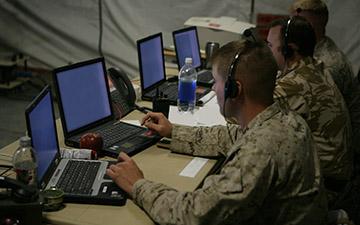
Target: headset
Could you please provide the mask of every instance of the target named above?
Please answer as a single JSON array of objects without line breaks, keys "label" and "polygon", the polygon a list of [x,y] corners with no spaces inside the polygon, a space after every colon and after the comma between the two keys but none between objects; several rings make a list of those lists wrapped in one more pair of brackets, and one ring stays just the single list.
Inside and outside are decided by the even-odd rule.
[{"label": "headset", "polygon": [[[251,46],[254,44],[258,43],[257,40],[252,31],[251,28],[244,30],[243,34],[245,38],[245,44],[244,48],[238,50],[238,51],[235,55],[233,60],[229,67],[229,69],[227,77],[224,88],[224,93],[223,114],[226,119],[225,107],[226,101],[229,98],[234,98],[238,95],[239,89],[235,80],[235,75],[237,65],[240,59],[240,56],[246,52],[249,48]],[[230,132],[229,123],[226,123],[227,130],[232,144],[234,143],[234,141],[231,136]],[[252,40],[249,37],[251,36]]]},{"label": "headset", "polygon": [[16,180],[7,177],[1,176],[0,177],[0,188],[10,188],[11,190],[11,194],[15,202],[23,203],[27,203],[36,201],[38,199],[39,193],[36,187],[29,186],[22,183]]},{"label": "headset", "polygon": [[290,25],[292,21],[292,20],[290,17],[287,21],[285,29],[284,37],[284,41],[282,49],[282,53],[285,59],[287,59],[293,56],[294,52],[294,51],[291,46],[290,47],[288,43],[289,39],[289,33]]},{"label": "headset", "polygon": [[[238,92],[238,87],[234,78],[236,69],[240,56],[248,50],[248,46],[253,42],[253,43],[257,43],[257,40],[250,28],[244,31],[243,34],[246,38],[245,43],[245,47],[241,49],[236,53],[232,62],[229,67],[229,70],[225,84],[224,93],[224,110],[225,108],[225,103],[226,99],[230,98],[234,98],[237,96]],[[250,35],[253,40],[254,41],[249,40]]]}]

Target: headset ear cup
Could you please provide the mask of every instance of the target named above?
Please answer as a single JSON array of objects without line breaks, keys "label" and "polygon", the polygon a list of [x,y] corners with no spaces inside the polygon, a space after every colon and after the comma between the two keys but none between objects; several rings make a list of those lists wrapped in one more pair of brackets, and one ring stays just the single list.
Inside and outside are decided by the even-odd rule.
[{"label": "headset ear cup", "polygon": [[225,99],[230,98],[235,98],[237,96],[238,92],[238,88],[235,81],[230,77],[229,76],[225,84]]},{"label": "headset ear cup", "polygon": [[225,99],[229,98],[229,89],[231,89],[229,86],[229,80],[227,79],[225,83],[224,94],[224,99],[227,100]]},{"label": "headset ear cup", "polygon": [[282,49],[282,53],[285,59],[287,59],[293,56],[294,51],[293,50],[289,45],[285,45]]},{"label": "headset ear cup", "polygon": [[293,48],[292,47],[288,45],[287,50],[287,58],[289,58],[293,56],[294,52]]},{"label": "headset ear cup", "polygon": [[285,58],[287,58],[287,47],[284,45],[281,50],[282,54],[284,57]]}]

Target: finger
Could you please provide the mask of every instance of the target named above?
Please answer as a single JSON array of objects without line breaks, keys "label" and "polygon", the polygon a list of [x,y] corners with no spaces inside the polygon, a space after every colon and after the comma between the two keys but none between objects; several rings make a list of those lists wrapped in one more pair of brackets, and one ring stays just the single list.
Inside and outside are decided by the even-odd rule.
[{"label": "finger", "polygon": [[156,122],[157,121],[163,117],[163,114],[158,112],[150,112],[146,115],[150,115],[149,116],[152,120]]},{"label": "finger", "polygon": [[149,129],[153,130],[157,132],[159,132],[161,128],[161,125],[151,122],[147,122],[146,124],[145,122],[145,126]]},{"label": "finger", "polygon": [[106,169],[106,173],[111,179],[115,179],[113,178],[117,177],[116,173],[112,170],[109,168],[110,169]]},{"label": "finger", "polygon": [[121,162],[128,161],[132,159],[124,152],[120,152],[119,156],[118,157],[118,161]]},{"label": "finger", "polygon": [[111,165],[108,169],[109,169],[115,173],[120,173],[121,167],[121,163],[119,163],[115,165]]},{"label": "finger", "polygon": [[141,120],[141,125],[143,125],[147,120],[151,119],[150,112],[146,114]]}]

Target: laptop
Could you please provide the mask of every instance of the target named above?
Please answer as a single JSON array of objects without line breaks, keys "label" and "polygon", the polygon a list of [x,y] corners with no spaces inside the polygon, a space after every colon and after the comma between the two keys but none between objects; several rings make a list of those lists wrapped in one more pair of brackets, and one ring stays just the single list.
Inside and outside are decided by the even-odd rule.
[{"label": "laptop", "polygon": [[121,150],[131,156],[139,152],[156,143],[161,137],[147,130],[146,128],[118,121],[113,111],[105,66],[104,58],[97,58],[67,66],[61,67],[54,70],[53,75],[62,125],[65,144],[76,148],[80,147],[80,139],[83,134],[91,132],[101,134],[104,144],[102,149],[104,154],[116,158]]},{"label": "laptop", "polygon": [[[142,100],[152,101],[155,97],[160,96],[166,97],[171,105],[176,105],[178,96],[178,86],[177,77],[173,77],[168,80],[166,78],[164,58],[163,45],[162,33],[158,33],[137,41],[137,46],[139,66],[140,72]],[[196,97],[197,105],[201,105],[203,104],[200,99],[207,94],[211,90],[208,88],[203,88],[199,87],[196,91]]]},{"label": "laptop", "polygon": [[190,57],[193,59],[193,65],[198,72],[197,80],[197,84],[200,86],[210,87],[213,85],[214,81],[211,70],[202,69],[202,65],[201,58],[199,43],[197,29],[194,25],[193,27],[189,27],[177,30],[172,32],[177,61],[179,71],[185,63],[185,58]]},{"label": "laptop", "polygon": [[108,205],[124,205],[126,201],[126,193],[119,188],[110,178],[106,176],[105,171],[109,164],[107,161],[93,160],[61,159],[60,154],[55,120],[53,106],[52,95],[49,86],[46,86],[27,108],[25,112],[28,135],[31,137],[32,143],[37,159],[38,164],[37,171],[37,179],[40,189],[44,190],[53,187],[61,188],[65,192],[64,199],[65,202],[80,203],[103,204]]}]

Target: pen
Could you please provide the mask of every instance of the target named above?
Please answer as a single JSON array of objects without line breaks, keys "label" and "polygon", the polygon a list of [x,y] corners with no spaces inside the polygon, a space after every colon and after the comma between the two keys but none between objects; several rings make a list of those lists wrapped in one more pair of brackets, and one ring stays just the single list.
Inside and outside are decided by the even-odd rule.
[{"label": "pen", "polygon": [[152,118],[150,117],[144,121],[141,125],[142,127],[145,123],[152,122]]},{"label": "pen", "polygon": [[136,109],[145,114],[149,113],[147,112],[153,111],[149,108],[145,107],[141,107],[135,104],[135,109]]}]

